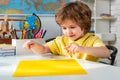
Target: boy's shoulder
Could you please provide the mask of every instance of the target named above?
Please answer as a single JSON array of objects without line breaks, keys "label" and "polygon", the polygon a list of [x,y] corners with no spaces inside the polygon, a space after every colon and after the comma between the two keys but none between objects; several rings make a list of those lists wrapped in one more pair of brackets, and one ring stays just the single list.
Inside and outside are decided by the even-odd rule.
[{"label": "boy's shoulder", "polygon": [[63,35],[61,36],[57,36],[56,39],[67,39],[67,37]]},{"label": "boy's shoulder", "polygon": [[91,37],[94,38],[92,37],[96,38],[100,38],[96,35],[94,34],[96,33],[88,33],[83,37]]},{"label": "boy's shoulder", "polygon": [[93,33],[88,33],[81,39],[93,41],[98,40],[102,40],[100,38]]},{"label": "boy's shoulder", "polygon": [[58,41],[68,41],[68,38],[67,37],[63,35],[64,36],[57,36],[55,40]]}]

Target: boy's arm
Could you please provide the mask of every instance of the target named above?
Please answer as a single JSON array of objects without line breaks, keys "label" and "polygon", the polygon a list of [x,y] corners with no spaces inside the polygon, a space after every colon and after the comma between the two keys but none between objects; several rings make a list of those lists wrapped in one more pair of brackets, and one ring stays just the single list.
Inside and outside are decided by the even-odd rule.
[{"label": "boy's arm", "polygon": [[50,49],[49,48],[46,44],[42,45],[44,44],[35,43],[37,44],[31,45],[31,49],[34,53],[39,54],[50,53]]},{"label": "boy's arm", "polygon": [[101,58],[109,57],[110,56],[110,52],[109,49],[105,48],[107,47],[102,46],[100,47],[85,47],[81,49],[80,48],[81,52],[85,53],[84,52],[91,55]]},{"label": "boy's arm", "polygon": [[26,41],[28,42],[24,43],[23,48],[27,50],[32,50],[34,53],[39,54],[50,53],[50,51],[49,47],[45,44],[44,45],[36,42],[30,41]]},{"label": "boy's arm", "polygon": [[109,57],[110,55],[110,53],[109,48],[108,50],[105,46],[93,47],[85,47],[79,46],[76,44],[71,44],[67,46],[63,49],[66,49],[69,54],[73,53],[71,54],[83,53],[84,54],[85,53],[89,55],[95,56],[100,58]]}]

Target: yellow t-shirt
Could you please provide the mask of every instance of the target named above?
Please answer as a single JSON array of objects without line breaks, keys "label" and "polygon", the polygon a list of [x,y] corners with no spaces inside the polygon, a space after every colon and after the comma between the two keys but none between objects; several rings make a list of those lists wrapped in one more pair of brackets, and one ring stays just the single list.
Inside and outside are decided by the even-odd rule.
[{"label": "yellow t-shirt", "polygon": [[50,49],[53,54],[64,55],[68,56],[75,57],[83,59],[86,59],[88,57],[86,56],[91,56],[92,59],[95,58],[97,62],[97,60],[99,59],[93,56],[89,55],[88,55],[84,53],[85,54],[81,53],[80,53],[76,55],[72,55],[72,56],[68,54],[66,50],[65,51],[64,47],[71,43],[79,45],[79,46],[92,47],[105,46],[105,45],[100,38],[96,36],[92,33],[87,33],[85,36],[76,41],[69,40],[66,36],[62,35],[64,36],[60,36],[55,39],[54,40],[47,43],[47,45],[48,45]]}]

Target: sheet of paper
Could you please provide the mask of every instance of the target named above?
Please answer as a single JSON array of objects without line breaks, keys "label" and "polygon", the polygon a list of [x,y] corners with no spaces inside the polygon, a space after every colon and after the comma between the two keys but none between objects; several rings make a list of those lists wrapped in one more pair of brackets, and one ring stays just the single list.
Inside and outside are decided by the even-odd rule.
[{"label": "sheet of paper", "polygon": [[32,76],[49,76],[64,75],[72,75],[79,74],[83,75],[87,74],[87,73],[79,63],[74,59],[66,59],[64,60],[24,60],[20,61],[19,65],[17,66],[16,70],[13,75],[13,77],[17,77]]}]

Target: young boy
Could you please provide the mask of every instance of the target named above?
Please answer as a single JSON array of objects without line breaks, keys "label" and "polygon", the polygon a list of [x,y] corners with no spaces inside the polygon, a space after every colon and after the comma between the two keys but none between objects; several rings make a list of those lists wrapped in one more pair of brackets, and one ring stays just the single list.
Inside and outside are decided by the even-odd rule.
[{"label": "young boy", "polygon": [[98,58],[103,58],[111,56],[109,51],[105,46],[105,45],[101,40],[100,38],[96,36],[92,33],[89,33],[91,26],[91,11],[89,7],[85,4],[79,1],[75,1],[77,2],[71,2],[66,4],[61,7],[55,15],[55,18],[57,23],[62,29],[64,35],[63,36],[59,36],[55,39],[43,45],[32,41],[27,41],[23,46],[24,48],[28,50],[32,50],[35,53],[39,54],[50,53],[58,55],[63,55],[72,57],[76,58],[87,59],[94,59],[92,60],[97,61]]}]

